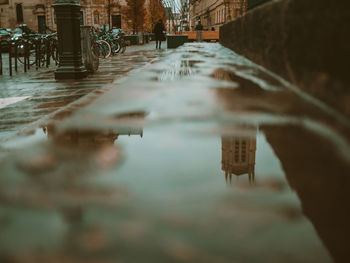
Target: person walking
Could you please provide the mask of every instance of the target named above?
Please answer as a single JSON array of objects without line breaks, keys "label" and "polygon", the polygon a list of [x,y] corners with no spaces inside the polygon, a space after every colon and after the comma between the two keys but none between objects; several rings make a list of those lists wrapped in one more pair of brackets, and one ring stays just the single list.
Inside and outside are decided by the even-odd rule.
[{"label": "person walking", "polygon": [[196,36],[197,42],[202,42],[202,35],[203,25],[202,25],[200,20],[199,20],[195,28],[196,32]]},{"label": "person walking", "polygon": [[203,29],[203,25],[202,25],[200,20],[199,20],[195,28],[196,31],[202,31]]},{"label": "person walking", "polygon": [[165,40],[163,31],[165,31],[165,27],[162,20],[160,18],[159,20],[154,27],[154,31],[156,43],[156,48],[161,48],[161,41]]}]

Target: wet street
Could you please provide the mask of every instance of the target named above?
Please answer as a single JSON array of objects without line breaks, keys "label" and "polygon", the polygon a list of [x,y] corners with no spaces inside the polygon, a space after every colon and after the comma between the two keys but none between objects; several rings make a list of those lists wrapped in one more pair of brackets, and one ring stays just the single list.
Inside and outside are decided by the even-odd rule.
[{"label": "wet street", "polygon": [[[1,116],[0,125],[0,141],[10,136],[15,132],[19,132],[29,124],[38,121],[44,117],[55,115],[61,109],[65,106],[74,102],[78,103],[79,99],[88,94],[92,97],[99,94],[109,88],[108,84],[112,83],[115,79],[123,76],[133,69],[143,66],[156,57],[149,51],[154,45],[141,46],[129,47],[125,54],[120,54],[115,57],[102,60],[98,71],[83,80],[57,82],[54,78],[54,72],[56,65],[52,62],[49,68],[39,68],[37,71],[33,65],[27,73],[23,72],[22,64],[18,63],[18,73],[14,73],[13,77],[9,76],[8,62],[4,64],[3,76],[0,76],[1,89],[0,90],[0,112]],[[3,61],[7,62],[8,58],[8,54],[3,54]]]},{"label": "wet street", "polygon": [[[1,98],[15,98],[1,106],[0,143],[0,262],[219,262],[347,262],[350,231],[349,189],[350,155],[349,138],[350,120],[306,94],[272,73],[216,43],[188,43],[176,49],[156,51],[152,48],[127,53],[123,56],[104,61],[99,73],[77,82],[57,82],[48,77],[49,71],[18,78],[1,78]],[[118,66],[130,69],[122,73]]]}]

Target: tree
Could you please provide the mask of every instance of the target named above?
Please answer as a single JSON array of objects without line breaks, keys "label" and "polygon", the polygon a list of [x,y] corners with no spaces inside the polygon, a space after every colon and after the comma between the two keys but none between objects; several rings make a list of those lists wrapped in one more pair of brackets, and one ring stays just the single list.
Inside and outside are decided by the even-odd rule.
[{"label": "tree", "polygon": [[144,27],[146,11],[145,6],[145,0],[126,0],[127,4],[125,8],[125,19],[127,24],[129,28],[131,28],[134,34],[138,32],[143,31]]},{"label": "tree", "polygon": [[147,28],[151,30],[152,30],[159,19],[162,19],[163,23],[165,23],[167,18],[166,17],[164,6],[161,0],[149,0],[148,8],[147,21]]}]

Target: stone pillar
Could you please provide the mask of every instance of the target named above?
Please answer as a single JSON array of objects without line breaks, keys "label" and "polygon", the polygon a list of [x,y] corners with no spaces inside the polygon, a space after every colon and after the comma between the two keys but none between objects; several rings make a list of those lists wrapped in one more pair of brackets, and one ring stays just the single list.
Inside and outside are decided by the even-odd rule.
[{"label": "stone pillar", "polygon": [[57,0],[53,6],[55,10],[57,23],[58,44],[59,52],[59,65],[55,73],[55,79],[79,79],[87,76],[87,71],[83,65],[82,61],[80,27],[80,12],[81,6],[77,0]]},{"label": "stone pillar", "polygon": [[93,16],[91,6],[91,4],[87,4],[85,8],[86,12],[85,11],[86,19],[86,25],[92,26],[94,24],[93,21]]}]

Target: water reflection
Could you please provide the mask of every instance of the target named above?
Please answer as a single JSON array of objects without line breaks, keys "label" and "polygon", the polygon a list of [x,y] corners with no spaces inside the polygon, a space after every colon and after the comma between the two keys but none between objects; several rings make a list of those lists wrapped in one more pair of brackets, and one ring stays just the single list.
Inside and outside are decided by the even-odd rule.
[{"label": "water reflection", "polygon": [[105,131],[101,130],[73,130],[62,132],[63,133],[56,132],[54,126],[49,126],[44,128],[43,128],[48,137],[52,137],[55,143],[58,144],[68,146],[72,146],[86,148],[100,146],[108,144],[113,144],[120,136],[127,135],[129,136],[134,135],[138,135],[143,138],[143,128],[128,127],[124,127],[117,129],[113,129]]},{"label": "water reflection", "polygon": [[332,145],[321,136],[313,133],[301,127],[293,126],[285,126],[277,127],[266,125],[260,127],[265,134],[268,142],[281,162],[289,185],[297,194],[301,202],[303,213],[312,223],[319,236],[336,262],[348,262],[348,251],[350,235],[350,209],[349,205],[350,195],[349,191],[350,183],[350,163],[343,159]]},{"label": "water reflection", "polygon": [[[36,197],[34,205],[50,203],[63,219],[66,228],[50,227],[56,235],[61,233],[63,242],[57,242],[57,250],[73,258],[56,260],[62,262],[82,262],[87,256],[101,261],[105,259],[127,262],[143,262],[145,251],[154,257],[153,262],[259,262],[263,258],[265,262],[330,262],[310,223],[301,216],[300,209],[310,219],[320,237],[337,262],[346,262],[349,239],[349,164],[342,162],[325,140],[294,126],[282,127],[275,124],[270,127],[259,123],[260,132],[256,135],[256,129],[245,129],[239,132],[235,129],[219,140],[217,133],[226,131],[227,126],[235,125],[239,122],[219,123],[223,129],[211,136],[200,136],[189,132],[195,127],[202,132],[207,128],[198,121],[191,123],[179,118],[169,119],[169,123],[158,122],[148,123],[147,134],[140,144],[138,137],[143,135],[143,130],[127,124],[131,114],[109,117],[106,125],[117,123],[121,129],[59,131],[50,126],[45,129],[56,144],[66,144],[70,147],[67,151],[49,145],[42,155],[52,157],[39,159],[46,166],[39,169],[37,159],[32,166],[23,161],[10,166],[11,160],[3,161],[0,166],[8,168],[9,182],[15,178],[12,174],[29,174],[15,191],[8,191],[9,187],[1,177],[2,203],[6,204],[13,200],[13,193],[18,193],[17,204],[25,203]],[[223,101],[227,110],[245,111],[258,104],[275,105],[276,100],[271,100],[255,95],[261,93],[267,95],[270,91],[261,91],[251,83],[243,84],[243,80],[233,77],[233,82],[240,82],[237,89],[218,89],[218,98]],[[221,160],[227,183],[231,183],[233,175],[254,183],[255,169],[259,179],[253,191],[223,191],[223,178],[216,178],[213,174],[219,174],[220,142],[222,147]],[[6,237],[16,237],[23,228],[14,220],[13,227],[2,227],[0,238],[5,245],[9,243]],[[113,165],[120,155],[112,149],[119,147],[114,142],[122,135],[136,135],[136,140],[125,140],[120,148],[125,157],[121,166]],[[96,158],[89,162],[85,148],[80,148],[77,155],[71,154],[72,150],[81,146],[97,150]],[[28,220],[24,225],[32,229],[39,229],[43,221],[54,221],[45,218],[41,220]],[[39,239],[37,234],[30,232],[28,243]],[[285,177],[294,191],[285,188]],[[17,218],[28,219],[25,214],[15,214]],[[23,248],[17,246],[12,250],[21,252]],[[41,259],[32,262],[49,262]],[[21,238],[11,242],[16,245]],[[111,168],[105,172],[101,167]],[[208,133],[213,128],[208,125]],[[34,151],[28,147],[24,151]],[[232,114],[233,120],[238,114]],[[105,150],[99,148],[106,145]]]},{"label": "water reflection", "polygon": [[157,78],[161,81],[170,80],[179,80],[185,77],[193,75],[198,72],[197,66],[196,65],[204,61],[196,60],[182,60],[180,61],[174,61],[166,70],[162,70],[159,77]]},{"label": "water reflection", "polygon": [[138,135],[143,138],[143,128],[138,125],[133,126],[128,123],[139,120],[143,120],[146,114],[143,112],[132,112],[130,113],[121,114],[112,117],[120,124],[118,128],[110,129],[97,129],[93,130],[89,129],[78,129],[62,131],[57,131],[55,125],[51,124],[43,128],[43,132],[57,144],[61,145],[78,147],[87,148],[99,146],[104,146],[109,144],[113,144],[120,136],[130,135]]},{"label": "water reflection", "polygon": [[248,175],[249,183],[253,183],[255,179],[255,164],[256,142],[256,137],[236,136],[230,137],[221,137],[222,149],[222,169],[225,173],[225,177],[226,183],[232,183],[232,175],[240,176],[246,174]]},{"label": "water reflection", "polygon": [[[348,190],[350,186],[350,166],[349,162],[342,157],[338,148],[333,145],[331,136],[325,138],[320,131],[312,131],[301,125],[260,125],[259,129],[265,136],[274,153],[279,160],[288,184],[300,201],[303,214],[310,220],[320,238],[335,262],[347,262],[350,233],[350,209],[349,205],[350,195]],[[249,80],[239,77],[236,73],[223,70],[217,70],[211,77],[237,83],[238,87],[234,89],[220,88],[216,90],[217,97],[223,104],[225,110],[235,113],[242,111],[247,112],[251,110],[260,113],[265,112],[277,114],[282,117],[291,116],[298,118],[306,116],[314,121],[320,120],[324,123],[333,124],[324,114],[289,91],[272,91],[265,89]],[[250,168],[248,164],[248,149],[253,149],[254,157],[256,148],[249,148],[248,138],[234,136],[227,138],[222,138],[222,169],[226,175],[226,181],[231,182],[233,173],[237,176],[247,173],[250,182],[254,181],[254,164]],[[245,158],[246,162],[245,166],[240,166],[238,161]],[[245,153],[240,150],[245,148]],[[259,169],[259,179],[261,173]]]}]

